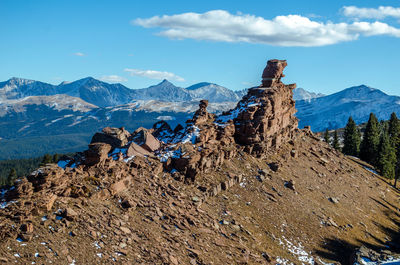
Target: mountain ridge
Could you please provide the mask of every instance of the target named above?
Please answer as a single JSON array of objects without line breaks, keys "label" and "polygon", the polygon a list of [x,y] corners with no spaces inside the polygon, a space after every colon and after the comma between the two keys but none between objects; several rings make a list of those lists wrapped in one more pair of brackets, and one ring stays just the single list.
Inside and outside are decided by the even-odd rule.
[{"label": "mountain ridge", "polygon": [[234,108],[219,115],[207,112],[208,101],[202,99],[197,110],[183,125],[173,129],[163,121],[156,122],[151,129],[140,128],[131,133],[123,127],[107,127],[94,134],[87,150],[72,156],[65,156],[56,164],[47,164],[26,177],[17,178],[13,186],[0,190],[0,261],[5,263],[102,264],[112,263],[129,264],[282,264],[364,264],[356,259],[376,257],[368,253],[354,256],[355,250],[361,245],[382,250],[381,260],[392,260],[396,256],[391,252],[398,244],[399,205],[398,192],[379,176],[369,170],[369,165],[340,153],[311,132],[309,128],[299,129],[293,97],[294,84],[287,85],[281,82],[286,60],[269,60],[263,74],[263,85],[250,89]]}]

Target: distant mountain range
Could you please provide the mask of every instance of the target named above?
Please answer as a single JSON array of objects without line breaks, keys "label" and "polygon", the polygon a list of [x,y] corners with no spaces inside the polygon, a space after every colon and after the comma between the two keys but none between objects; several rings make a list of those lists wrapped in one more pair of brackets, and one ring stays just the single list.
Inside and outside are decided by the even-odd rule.
[{"label": "distant mountain range", "polygon": [[[210,100],[209,111],[218,113],[233,108],[240,99],[246,94],[247,90],[235,91],[213,83],[203,82],[184,88],[178,87],[166,80],[156,85],[140,89],[131,89],[119,84],[111,84],[89,77],[72,82],[63,82],[57,86],[37,81],[18,78],[12,78],[0,84],[0,159],[37,156],[47,152],[54,152],[65,153],[84,149],[90,140],[90,136],[105,126],[123,126],[132,131],[140,125],[150,127],[157,121],[162,119],[168,121],[173,127],[180,123],[185,122],[198,107],[199,100],[204,99]],[[335,94],[327,96],[317,93],[309,92],[301,88],[295,88],[294,93],[300,126],[310,125],[314,131],[343,127],[351,114],[358,123],[367,121],[369,112],[373,111],[380,119],[387,119],[392,111],[400,114],[400,97],[389,96],[378,90],[369,88],[365,86],[360,86],[347,89]]]},{"label": "distant mountain range", "polygon": [[352,116],[356,123],[362,123],[367,121],[370,113],[373,112],[380,120],[386,120],[390,118],[390,114],[393,112],[400,116],[400,97],[388,95],[377,89],[363,85],[359,86],[351,87],[331,95],[315,98],[308,100],[300,100],[296,102],[297,116],[300,120],[299,127],[310,125],[313,131],[324,131],[326,128],[331,129],[341,128],[345,126],[349,117]]}]

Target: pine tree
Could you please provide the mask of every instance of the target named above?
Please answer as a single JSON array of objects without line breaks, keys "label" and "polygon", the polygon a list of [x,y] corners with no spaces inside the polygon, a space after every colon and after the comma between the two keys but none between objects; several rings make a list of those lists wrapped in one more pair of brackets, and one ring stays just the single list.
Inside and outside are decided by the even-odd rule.
[{"label": "pine tree", "polygon": [[378,120],[375,115],[371,113],[366,127],[360,149],[360,158],[365,161],[373,165],[376,165],[377,161],[377,154],[379,146],[380,138],[380,126]]},{"label": "pine tree", "polygon": [[395,178],[395,182],[394,186],[396,187],[397,186],[397,182],[400,177],[400,122],[395,113],[393,112],[388,123],[389,123],[388,127],[388,131],[393,148],[395,148],[396,152],[397,162],[396,161]]},{"label": "pine tree", "polygon": [[391,115],[389,122],[389,126],[388,131],[389,129],[389,135],[391,139],[396,138],[398,138],[400,133],[400,123],[399,119],[398,119],[396,114],[393,112]]},{"label": "pine tree", "polygon": [[17,174],[16,169],[14,168],[12,168],[9,173],[7,181],[9,185],[10,183],[10,186],[17,177],[18,177]]},{"label": "pine tree", "polygon": [[338,137],[338,133],[336,129],[334,132],[334,134],[333,139],[331,144],[334,149],[339,150],[340,150],[340,145]]},{"label": "pine tree", "polygon": [[40,165],[41,166],[45,166],[47,164],[52,163],[53,159],[51,155],[49,154],[45,154],[43,157],[42,161]]},{"label": "pine tree", "polygon": [[343,153],[347,155],[358,156],[359,152],[360,145],[361,139],[360,131],[358,129],[352,117],[349,117],[347,124],[345,128],[343,137],[344,139],[343,141],[344,145],[342,151]]},{"label": "pine tree", "polygon": [[392,145],[389,137],[388,133],[383,133],[380,139],[380,141],[378,153],[377,165],[378,169],[382,176],[383,176],[389,179],[393,179],[395,176],[396,164],[397,160],[396,155],[396,151]]},{"label": "pine tree", "polygon": [[54,163],[58,163],[59,159],[60,159],[59,154],[57,154],[57,153],[53,155],[52,162]]},{"label": "pine tree", "polygon": [[325,131],[324,136],[324,141],[329,144],[330,142],[329,132],[328,127]]}]

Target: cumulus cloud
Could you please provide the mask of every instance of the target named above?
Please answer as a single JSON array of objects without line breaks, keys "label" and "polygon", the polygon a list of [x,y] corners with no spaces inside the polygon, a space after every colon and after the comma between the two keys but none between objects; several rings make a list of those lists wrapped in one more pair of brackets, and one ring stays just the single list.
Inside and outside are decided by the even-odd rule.
[{"label": "cumulus cloud", "polygon": [[343,9],[343,13],[345,16],[357,18],[376,19],[383,19],[387,17],[391,17],[398,18],[400,19],[400,8],[398,8],[390,6],[380,6],[377,8],[362,8],[354,6],[344,6]]},{"label": "cumulus cloud", "polygon": [[75,52],[74,55],[77,56],[81,56],[79,57],[85,56],[85,54],[81,52]]},{"label": "cumulus cloud", "polygon": [[165,79],[179,81],[181,82],[186,80],[183,78],[173,73],[162,71],[149,70],[131,69],[127,68],[123,70],[126,72],[127,72],[132,76],[139,76],[148,78],[153,79]]},{"label": "cumulus cloud", "polygon": [[129,81],[125,78],[117,75],[106,75],[108,76],[104,76],[100,77],[100,80],[107,82],[116,83]]},{"label": "cumulus cloud", "polygon": [[243,42],[267,44],[277,46],[320,46],[329,45],[341,42],[356,40],[360,36],[387,35],[396,37],[400,37],[400,30],[385,23],[379,22],[355,22],[350,24],[346,23],[320,22],[314,21],[309,18],[297,15],[278,16],[270,20],[252,15],[239,13],[234,15],[224,10],[214,10],[204,13],[186,13],[174,15],[155,16],[150,18],[139,18],[132,21],[133,24],[148,28],[164,28],[157,34],[173,39],[191,39],[230,42]]}]

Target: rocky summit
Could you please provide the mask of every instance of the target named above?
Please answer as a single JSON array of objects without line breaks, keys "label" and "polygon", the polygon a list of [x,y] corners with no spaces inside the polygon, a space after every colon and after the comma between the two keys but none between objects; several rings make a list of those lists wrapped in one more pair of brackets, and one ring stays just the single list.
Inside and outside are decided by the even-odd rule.
[{"label": "rocky summit", "polygon": [[192,119],[173,129],[164,121],[159,121],[150,129],[140,128],[131,133],[124,128],[106,128],[94,135],[88,149],[71,157],[65,157],[57,165],[49,164],[16,181],[14,186],[0,192],[0,263],[11,264],[251,264],[350,264],[368,259],[381,259],[383,254],[363,249],[357,250],[361,245],[377,249],[390,248],[385,250],[384,257],[394,257],[392,251],[400,246],[396,241],[399,218],[398,191],[394,189],[359,160],[343,155],[313,135],[309,128],[298,130],[293,97],[294,85],[284,85],[281,80],[287,62],[282,60],[269,60],[262,76],[262,85],[250,89],[235,108],[218,116],[207,111],[208,101],[202,100]]}]

